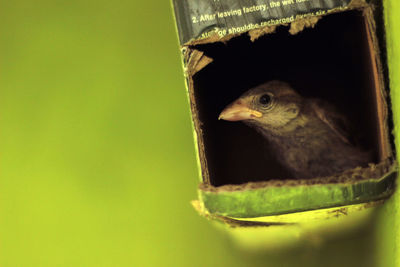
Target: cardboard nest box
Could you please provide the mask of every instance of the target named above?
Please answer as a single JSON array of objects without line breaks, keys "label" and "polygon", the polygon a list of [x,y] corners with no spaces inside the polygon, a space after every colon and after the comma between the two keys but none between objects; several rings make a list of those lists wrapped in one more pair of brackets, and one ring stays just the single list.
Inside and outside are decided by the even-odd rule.
[{"label": "cardboard nest box", "polygon": [[[190,1],[174,0],[173,2],[194,129],[194,134],[200,172],[199,200],[192,202],[201,214],[232,224],[244,225],[254,218],[367,203],[387,198],[393,191],[397,168],[395,160],[391,131],[390,101],[388,97],[388,87],[382,45],[383,26],[380,22],[379,2],[356,0],[252,0],[240,1],[236,0]],[[222,109],[250,88],[271,80],[281,80],[290,83],[302,96],[324,99],[338,108],[359,131],[363,148],[374,153],[374,161],[367,167],[359,167],[328,177],[317,177],[305,180],[296,180],[281,166],[263,138],[254,130],[243,124],[218,121],[218,116]]]}]

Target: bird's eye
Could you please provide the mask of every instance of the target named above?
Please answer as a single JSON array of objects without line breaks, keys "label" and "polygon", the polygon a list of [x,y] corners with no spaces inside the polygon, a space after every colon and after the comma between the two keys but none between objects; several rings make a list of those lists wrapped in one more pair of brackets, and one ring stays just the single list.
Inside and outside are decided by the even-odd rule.
[{"label": "bird's eye", "polygon": [[259,103],[263,105],[263,106],[267,106],[271,103],[272,99],[272,95],[268,94],[266,94],[262,95],[259,99]]}]

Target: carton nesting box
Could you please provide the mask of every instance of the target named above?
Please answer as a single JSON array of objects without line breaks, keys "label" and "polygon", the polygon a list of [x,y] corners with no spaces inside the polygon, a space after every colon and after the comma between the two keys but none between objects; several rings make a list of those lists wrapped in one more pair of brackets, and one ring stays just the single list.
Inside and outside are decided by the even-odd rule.
[{"label": "carton nesting box", "polygon": [[[184,71],[190,104],[200,173],[199,200],[192,203],[204,215],[231,223],[252,218],[343,206],[374,201],[386,198],[393,192],[396,167],[391,131],[391,120],[387,81],[381,36],[384,29],[380,21],[379,2],[357,0],[278,0],[244,1],[232,0],[192,1],[174,0],[173,4],[183,59]],[[302,96],[319,98],[329,102],[340,110],[361,133],[361,146],[374,153],[374,159],[368,167],[359,167],[328,177],[317,177],[305,180],[294,180],[285,168],[278,162],[261,135],[244,124],[219,121],[218,116],[222,109],[250,88],[271,80],[281,80],[290,83]]]}]

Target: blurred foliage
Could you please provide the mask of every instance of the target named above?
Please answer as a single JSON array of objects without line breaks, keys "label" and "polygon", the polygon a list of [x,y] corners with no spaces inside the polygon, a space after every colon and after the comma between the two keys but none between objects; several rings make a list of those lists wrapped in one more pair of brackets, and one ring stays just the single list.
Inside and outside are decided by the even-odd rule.
[{"label": "blurred foliage", "polygon": [[320,266],[323,261],[325,266],[345,266],[355,261],[369,265],[373,249],[373,222],[359,230],[315,247],[305,247],[254,255],[239,251],[229,241],[225,234],[197,215],[188,202],[196,197],[197,173],[189,111],[187,102],[175,29],[169,1],[108,1],[100,0],[12,1],[0,1],[0,146],[1,150],[0,209],[0,266]]}]

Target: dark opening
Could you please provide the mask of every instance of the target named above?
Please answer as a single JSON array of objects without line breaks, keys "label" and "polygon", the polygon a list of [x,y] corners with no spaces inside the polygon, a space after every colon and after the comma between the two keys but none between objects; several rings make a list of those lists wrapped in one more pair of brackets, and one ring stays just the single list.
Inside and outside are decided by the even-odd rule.
[{"label": "dark opening", "polygon": [[313,29],[306,29],[296,35],[289,35],[287,26],[280,26],[275,33],[265,35],[252,43],[246,34],[235,38],[224,44],[218,43],[195,46],[215,61],[193,76],[195,97],[204,136],[204,144],[211,184],[215,186],[227,184],[239,184],[252,181],[262,181],[274,179],[291,179],[290,175],[276,160],[273,154],[269,152],[268,143],[254,130],[240,122],[217,121],[218,116],[223,108],[249,89],[259,84],[275,79],[289,82],[295,90],[305,97],[315,97],[327,100],[341,110],[359,130],[364,148],[375,152],[375,161],[379,160],[378,124],[376,110],[373,73],[364,18],[361,11],[349,11],[326,16],[321,19]]}]

